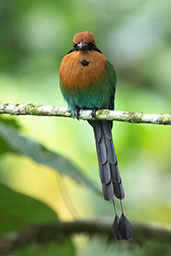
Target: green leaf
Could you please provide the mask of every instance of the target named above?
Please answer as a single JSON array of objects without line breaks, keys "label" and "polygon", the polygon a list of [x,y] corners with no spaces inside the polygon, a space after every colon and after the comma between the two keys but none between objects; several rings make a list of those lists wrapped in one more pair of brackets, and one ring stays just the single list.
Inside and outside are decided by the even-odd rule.
[{"label": "green leaf", "polygon": [[3,124],[19,129],[17,130],[21,129],[21,126],[17,120],[13,118],[5,118],[1,116],[0,119],[0,123],[4,123]]},{"label": "green leaf", "polygon": [[[5,125],[14,127],[18,129],[20,128],[20,126],[16,120],[11,118],[6,118],[0,117],[0,124],[5,124]],[[9,151],[9,147],[7,142],[6,144],[6,141],[2,138],[4,137],[0,137],[0,155],[5,153]]]},{"label": "green leaf", "polygon": [[39,201],[28,196],[18,193],[4,185],[0,184],[0,235],[4,235],[6,233],[29,227],[29,225],[51,223],[49,222],[57,221],[57,216],[55,212],[50,208],[42,202]]},{"label": "green leaf", "polygon": [[46,148],[41,144],[29,138],[19,135],[18,131],[17,130],[2,123],[0,123],[0,138],[2,138],[8,146],[9,150],[10,151],[21,155],[25,155],[29,157],[33,160],[38,163],[52,168],[59,172],[61,174],[63,174],[69,176],[77,182],[77,183],[85,185],[89,187],[95,191],[101,194],[94,184],[69,160],[63,156],[54,152],[51,151]]},{"label": "green leaf", "polygon": [[[0,184],[0,236],[8,235],[9,239],[11,235],[14,235],[18,233],[11,233],[12,232],[16,232],[22,229],[26,229],[31,226],[38,225],[50,223],[58,221],[56,213],[49,207],[42,202],[25,195],[19,193],[9,188],[4,185]],[[28,244],[23,244],[24,248],[18,248],[18,245],[16,244],[17,249],[9,252],[14,253],[9,255],[23,256],[52,255],[59,255],[74,256],[74,246],[70,238],[64,238],[60,237],[59,243],[58,241],[43,242],[39,241],[32,242]],[[6,234],[10,232],[10,234]]]}]

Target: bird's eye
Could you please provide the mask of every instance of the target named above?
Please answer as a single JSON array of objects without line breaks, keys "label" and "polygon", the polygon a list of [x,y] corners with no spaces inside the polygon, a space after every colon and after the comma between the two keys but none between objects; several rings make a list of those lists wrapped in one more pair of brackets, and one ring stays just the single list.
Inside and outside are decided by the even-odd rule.
[{"label": "bird's eye", "polygon": [[91,47],[95,46],[94,45],[94,42],[90,42],[87,44]]},{"label": "bird's eye", "polygon": [[77,46],[76,42],[75,44],[74,42],[73,47],[76,48]]}]

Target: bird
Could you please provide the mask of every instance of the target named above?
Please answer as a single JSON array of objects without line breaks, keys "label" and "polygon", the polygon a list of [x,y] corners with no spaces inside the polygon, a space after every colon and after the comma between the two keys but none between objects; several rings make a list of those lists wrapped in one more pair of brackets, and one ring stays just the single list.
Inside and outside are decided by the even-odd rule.
[{"label": "bird", "polygon": [[[125,215],[122,202],[125,196],[122,180],[120,174],[117,160],[112,135],[112,130],[113,122],[105,120],[96,120],[96,110],[105,109],[113,110],[114,108],[115,92],[117,79],[114,67],[109,61],[98,47],[97,47],[93,33],[87,31],[83,31],[75,34],[73,38],[73,47],[62,59],[59,69],[60,89],[65,100],[74,117],[79,119],[80,109],[86,110],[85,109],[91,110],[92,120],[88,121],[94,131],[98,161],[100,179],[102,186],[103,195],[105,200],[113,202],[114,212],[115,215],[112,227],[112,232],[117,240],[129,240],[133,238],[133,230],[131,224]],[[119,199],[121,210],[121,216],[119,217],[116,210],[115,199]]]}]

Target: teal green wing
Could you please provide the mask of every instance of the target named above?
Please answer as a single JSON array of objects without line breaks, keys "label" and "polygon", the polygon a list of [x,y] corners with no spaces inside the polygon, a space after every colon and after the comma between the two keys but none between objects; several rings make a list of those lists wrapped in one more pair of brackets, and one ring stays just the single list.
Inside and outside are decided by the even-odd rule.
[{"label": "teal green wing", "polygon": [[112,91],[111,97],[110,100],[109,109],[114,109],[114,105],[115,91],[117,79],[116,73],[113,65],[107,60],[106,65],[106,69],[108,73],[108,77],[110,85],[112,89],[111,91]]}]

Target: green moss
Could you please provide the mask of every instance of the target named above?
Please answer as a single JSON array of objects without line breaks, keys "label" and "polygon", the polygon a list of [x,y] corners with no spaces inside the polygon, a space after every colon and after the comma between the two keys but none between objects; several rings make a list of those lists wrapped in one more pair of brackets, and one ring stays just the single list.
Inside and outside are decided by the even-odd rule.
[{"label": "green moss", "polygon": [[41,111],[38,111],[34,104],[29,104],[28,106],[27,104],[26,111],[27,111],[32,115],[41,115],[40,112]]},{"label": "green moss", "polygon": [[128,113],[123,114],[126,115],[128,123],[129,122],[134,123],[138,123],[142,122],[143,112],[142,114],[138,114],[138,116],[136,113],[132,112]]},{"label": "green moss", "polygon": [[171,124],[171,119],[168,117],[164,116],[160,116],[160,117],[157,122],[157,123],[167,125],[167,124]]},{"label": "green moss", "polygon": [[5,110],[8,106],[9,104],[9,103],[4,103],[6,104],[3,104]]},{"label": "green moss", "polygon": [[98,112],[96,114],[97,117],[101,115],[108,115],[110,112],[110,110],[105,110],[107,109],[103,110],[98,110]]}]

